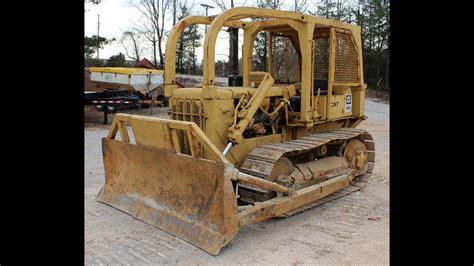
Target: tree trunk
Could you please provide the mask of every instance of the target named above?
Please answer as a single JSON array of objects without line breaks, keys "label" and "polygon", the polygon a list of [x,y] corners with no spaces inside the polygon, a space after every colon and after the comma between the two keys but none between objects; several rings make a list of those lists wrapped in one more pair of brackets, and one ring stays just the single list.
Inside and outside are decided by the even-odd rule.
[{"label": "tree trunk", "polygon": [[139,49],[136,41],[134,37],[132,36],[134,35],[130,35],[134,46],[134,50],[136,59],[136,62],[139,62],[140,58],[139,60]]},{"label": "tree trunk", "polygon": [[176,23],[176,17],[177,13],[176,8],[176,0],[173,0],[173,27]]},{"label": "tree trunk", "polygon": [[328,0],[326,0],[326,11],[325,18],[329,18],[329,5]]},{"label": "tree trunk", "polygon": [[[161,45],[162,39],[163,39],[164,31],[165,12],[169,2],[168,0],[162,0],[161,21],[161,26],[159,40],[159,45],[160,61],[160,65],[163,69],[164,65],[164,57]],[[161,0],[157,0],[158,3]],[[175,16],[175,14],[172,15]]]},{"label": "tree trunk", "polygon": [[157,43],[155,40],[153,43],[153,58],[155,66],[158,66],[157,61],[156,47]]},{"label": "tree trunk", "polygon": [[267,32],[264,32],[264,48],[263,59],[262,61],[263,65],[262,70],[265,71],[270,71],[266,69],[269,67],[268,66],[268,48],[268,36]]},{"label": "tree trunk", "polygon": [[159,37],[158,40],[158,47],[160,59],[160,67],[162,68],[164,65],[164,58],[162,49],[161,45],[162,39],[162,37]]},{"label": "tree trunk", "polygon": [[[387,60],[386,65],[387,63],[386,70],[386,88],[389,88],[390,76],[390,71],[389,73],[390,65],[390,31],[389,33],[390,27],[390,13],[391,12],[387,11],[386,16],[386,20],[388,24],[388,29],[387,27],[388,33],[387,48],[386,53],[387,51]],[[388,11],[389,9],[388,2],[386,2],[386,7]]]},{"label": "tree trunk", "polygon": [[229,42],[230,42],[229,49],[230,49],[229,54],[230,60],[229,58],[230,67],[230,71],[233,75],[237,75],[239,74],[239,70],[238,61],[239,61],[238,56],[238,28],[229,28],[229,33],[230,37]]},{"label": "tree trunk", "polygon": [[181,40],[179,42],[179,46],[177,54],[177,62],[178,60],[177,68],[180,73],[183,71],[183,53],[184,47],[183,41],[181,36]]},{"label": "tree trunk", "polygon": [[196,65],[195,50],[195,46],[193,43],[191,56],[192,62],[192,74],[195,74],[196,72]]},{"label": "tree trunk", "polygon": [[386,64],[386,79],[385,77],[386,83],[386,88],[389,88],[389,84],[390,80],[389,81],[390,75],[388,74],[390,74],[389,70],[390,66],[390,34],[388,37],[387,59]]},{"label": "tree trunk", "polygon": [[[229,36],[230,34],[229,43],[229,61],[230,71],[233,75],[237,75],[239,74],[238,59],[238,28],[229,28]],[[234,0],[231,0],[231,8],[235,7],[234,6]]]}]

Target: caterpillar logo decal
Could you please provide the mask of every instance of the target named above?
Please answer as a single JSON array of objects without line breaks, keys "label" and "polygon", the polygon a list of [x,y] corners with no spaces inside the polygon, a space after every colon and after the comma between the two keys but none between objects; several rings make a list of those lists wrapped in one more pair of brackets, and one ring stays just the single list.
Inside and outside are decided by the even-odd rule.
[{"label": "caterpillar logo decal", "polygon": [[351,94],[347,94],[345,97],[345,112],[351,112],[352,108],[352,96]]}]

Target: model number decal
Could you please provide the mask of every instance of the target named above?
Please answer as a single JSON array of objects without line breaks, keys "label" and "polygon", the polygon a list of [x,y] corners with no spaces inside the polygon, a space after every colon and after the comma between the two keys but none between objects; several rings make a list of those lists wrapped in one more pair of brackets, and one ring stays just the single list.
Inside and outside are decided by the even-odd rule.
[{"label": "model number decal", "polygon": [[337,107],[339,102],[331,102],[331,107]]},{"label": "model number decal", "polygon": [[347,94],[346,96],[345,94],[345,112],[351,112],[352,110],[352,96],[351,94]]}]

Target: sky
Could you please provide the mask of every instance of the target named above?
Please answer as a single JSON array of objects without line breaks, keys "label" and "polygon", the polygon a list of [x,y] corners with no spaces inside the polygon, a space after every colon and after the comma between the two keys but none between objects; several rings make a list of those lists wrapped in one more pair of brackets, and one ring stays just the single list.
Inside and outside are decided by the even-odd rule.
[{"label": "sky", "polygon": [[[135,21],[140,18],[140,13],[133,7],[129,4],[131,0],[103,0],[100,4],[96,5],[89,3],[85,3],[85,10],[84,14],[85,18],[84,32],[85,36],[97,35],[97,29],[98,13],[100,16],[100,20],[99,35],[108,39],[113,38],[119,40],[125,30]],[[216,45],[216,60],[220,60],[224,59],[228,62],[228,56],[229,44],[228,33],[220,31]],[[125,50],[120,42],[116,41],[106,46],[98,52],[101,59],[107,59],[111,56],[120,53],[125,54]],[[205,15],[205,9],[198,4],[202,3],[195,0],[193,14]],[[221,10],[217,8],[209,9],[208,15],[214,15]],[[165,29],[170,29],[172,24],[172,17],[169,15],[170,20],[165,23]],[[197,51],[198,60],[202,60],[202,46]],[[146,53],[142,56],[150,60],[152,59],[152,55]],[[243,35],[240,30],[239,44],[241,48]],[[204,26],[200,26],[200,31],[204,36]],[[165,48],[165,42],[162,43],[163,52]],[[241,50],[238,55],[241,56]],[[247,1],[251,2],[252,0]]]},{"label": "sky", "polygon": [[[85,9],[84,13],[85,19],[84,32],[85,36],[97,35],[97,29],[98,13],[100,16],[100,22],[99,35],[108,39],[114,38],[118,39],[111,44],[105,46],[99,52],[100,58],[107,59],[111,56],[120,53],[126,54],[124,48],[118,40],[122,37],[122,32],[127,30],[132,23],[140,19],[140,13],[135,7],[131,6],[130,2],[135,0],[102,0],[100,4],[85,3]],[[216,60],[223,60],[228,61],[229,43],[229,37],[228,33],[221,31],[218,36],[216,47]],[[216,7],[213,9],[209,9],[209,15],[219,14],[220,10],[211,0],[186,0],[189,2],[194,2],[194,6],[192,10],[192,15],[205,15],[205,9],[199,4],[204,3],[209,4]],[[255,6],[255,0],[234,0],[237,7],[244,3],[248,6]],[[294,0],[282,0],[283,4],[283,9],[287,10],[291,9],[294,4]],[[309,0],[310,6],[310,10],[314,10],[316,6],[323,0]],[[241,57],[241,51],[243,36],[242,30],[239,30],[239,57]],[[165,24],[165,30],[171,29],[172,21],[170,10],[168,14],[169,19]],[[203,50],[202,46],[196,50],[199,62],[202,58]],[[152,60],[152,54],[146,52],[141,56]],[[204,35],[204,25],[199,25],[200,32]],[[166,39],[162,44],[163,52],[165,49]],[[352,3],[355,0],[345,0]],[[226,3],[231,1],[224,0]]]}]

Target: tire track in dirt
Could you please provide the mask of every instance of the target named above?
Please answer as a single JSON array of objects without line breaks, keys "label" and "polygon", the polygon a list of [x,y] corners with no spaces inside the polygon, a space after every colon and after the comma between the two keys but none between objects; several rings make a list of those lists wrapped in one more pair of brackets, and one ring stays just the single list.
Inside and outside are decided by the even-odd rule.
[{"label": "tire track in dirt", "polygon": [[[130,234],[123,234],[107,242],[112,244],[110,245],[100,245],[89,243],[88,244],[94,246],[96,252],[89,255],[89,261],[99,261],[106,264],[110,263],[117,264],[149,264],[155,261],[169,262],[171,258],[168,248],[161,243],[158,242],[154,243],[150,242],[145,239],[139,239],[136,235]],[[113,243],[124,243],[124,245],[117,245]],[[97,253],[102,255],[98,256],[97,257]]]}]

